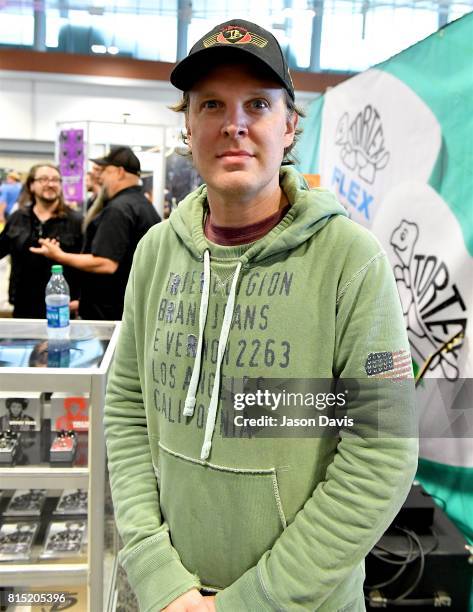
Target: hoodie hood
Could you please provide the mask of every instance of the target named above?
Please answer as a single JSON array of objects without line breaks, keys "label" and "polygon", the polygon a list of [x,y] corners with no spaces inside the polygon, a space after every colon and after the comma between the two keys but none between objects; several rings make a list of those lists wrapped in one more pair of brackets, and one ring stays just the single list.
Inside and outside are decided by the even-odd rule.
[{"label": "hoodie hood", "polygon": [[[201,452],[201,460],[207,460],[211,451],[220,396],[221,370],[238,294],[238,284],[241,271],[264,260],[295,248],[304,243],[315,234],[335,215],[347,215],[345,209],[338,203],[333,195],[323,190],[317,190],[317,197],[308,187],[303,177],[292,168],[286,167],[280,171],[280,184],[290,203],[291,207],[281,222],[266,235],[249,246],[245,245],[240,249],[232,280],[219,337],[215,376],[205,428],[204,439]],[[207,190],[205,185],[189,195],[170,217],[170,225],[179,238],[184,248],[188,249],[193,257],[203,261],[203,277],[202,294],[199,312],[199,333],[194,364],[182,415],[188,417],[193,417],[202,363],[202,353],[209,303],[209,295],[211,279],[211,250],[204,234],[203,227],[204,212],[207,205]],[[232,252],[229,246],[227,253]],[[217,251],[222,247],[216,247]]]},{"label": "hoodie hood", "polygon": [[[347,212],[331,192],[321,189],[310,190],[302,175],[292,167],[286,166],[280,169],[280,185],[292,206],[280,223],[265,236],[253,244],[240,258],[242,265],[252,262],[260,262],[265,259],[293,249],[305,242],[322,229],[329,219],[335,215],[347,216]],[[171,226],[182,242],[183,246],[188,249],[194,258],[203,260],[203,254],[209,247],[203,231],[203,218],[207,205],[207,186],[203,185],[184,199],[170,217]]]}]

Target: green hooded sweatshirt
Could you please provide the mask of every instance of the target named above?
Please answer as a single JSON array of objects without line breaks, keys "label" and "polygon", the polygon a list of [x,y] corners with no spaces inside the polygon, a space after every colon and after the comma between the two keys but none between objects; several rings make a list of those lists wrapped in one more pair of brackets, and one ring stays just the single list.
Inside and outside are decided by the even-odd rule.
[{"label": "green hooded sweatshirt", "polygon": [[[369,378],[372,355],[408,355],[408,342],[393,275],[385,255],[372,234],[350,220],[331,194],[323,190],[310,190],[295,169],[281,168],[280,182],[292,208],[266,236],[248,245],[229,247],[209,243],[202,230],[207,203],[205,185],[190,194],[167,221],[152,228],[138,246],[126,293],[124,317],[108,387],[105,420],[111,486],[118,528],[125,544],[119,555],[143,612],[156,612],[193,587],[215,590],[217,612],[312,611],[363,610],[364,558],[399,511],[413,479],[417,462],[417,439],[401,436],[366,437],[355,425],[338,436],[260,438],[230,437],[221,396],[245,377],[291,379]],[[386,429],[414,420],[414,404],[385,398]],[[375,399],[360,394],[358,406],[363,410],[376,410]]]}]

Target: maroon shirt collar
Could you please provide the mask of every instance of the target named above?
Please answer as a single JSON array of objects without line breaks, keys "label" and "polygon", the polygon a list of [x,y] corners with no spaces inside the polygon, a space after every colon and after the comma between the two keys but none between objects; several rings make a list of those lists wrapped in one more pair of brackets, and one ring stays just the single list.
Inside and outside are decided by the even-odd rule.
[{"label": "maroon shirt collar", "polygon": [[283,219],[290,207],[288,203],[285,207],[259,222],[240,227],[222,227],[214,224],[209,209],[204,224],[204,234],[209,241],[222,246],[236,246],[251,243],[261,238],[272,230]]}]

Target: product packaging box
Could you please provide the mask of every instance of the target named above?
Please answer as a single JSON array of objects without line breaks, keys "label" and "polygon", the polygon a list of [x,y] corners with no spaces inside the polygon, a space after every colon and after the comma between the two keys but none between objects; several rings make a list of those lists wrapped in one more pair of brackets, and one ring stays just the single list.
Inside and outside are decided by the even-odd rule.
[{"label": "product packaging box", "polygon": [[7,516],[40,516],[46,497],[46,489],[33,489],[25,490],[19,489],[14,491],[12,496],[4,513]]},{"label": "product packaging box", "polygon": [[49,524],[45,542],[41,558],[54,558],[74,556],[78,556],[84,553],[82,549],[87,531],[87,522],[84,520],[76,520],[73,519],[65,521],[54,521]]},{"label": "product packaging box", "polygon": [[9,430],[18,432],[37,431],[41,431],[42,415],[42,394],[39,392],[6,392],[2,391],[0,394],[0,430],[5,431]]},{"label": "product packaging box", "polygon": [[39,525],[38,523],[30,522],[26,522],[4,523],[0,530],[0,561],[17,561],[30,559],[31,551],[35,535]]},{"label": "product packaging box", "polygon": [[88,494],[86,490],[82,489],[67,489],[63,491],[55,509],[53,514],[77,515],[87,514],[88,508]]},{"label": "product packaging box", "polygon": [[62,392],[54,392],[51,397],[51,431],[72,430],[77,432],[88,431],[89,421],[89,399],[88,395],[74,395]]}]

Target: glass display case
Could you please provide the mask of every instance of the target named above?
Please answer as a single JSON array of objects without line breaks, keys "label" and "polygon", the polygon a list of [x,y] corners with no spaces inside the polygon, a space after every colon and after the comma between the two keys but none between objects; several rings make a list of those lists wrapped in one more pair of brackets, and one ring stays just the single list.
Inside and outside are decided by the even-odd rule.
[{"label": "glass display case", "polygon": [[109,609],[113,578],[116,567],[116,536],[106,474],[105,445],[103,431],[103,412],[106,382],[118,335],[119,322],[72,321],[69,341],[59,346],[48,346],[45,320],[2,319],[0,323],[0,585],[5,602],[7,593],[64,592],[70,599],[70,609],[102,612]]}]

